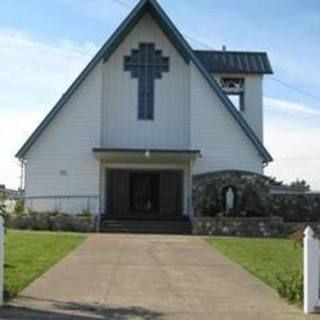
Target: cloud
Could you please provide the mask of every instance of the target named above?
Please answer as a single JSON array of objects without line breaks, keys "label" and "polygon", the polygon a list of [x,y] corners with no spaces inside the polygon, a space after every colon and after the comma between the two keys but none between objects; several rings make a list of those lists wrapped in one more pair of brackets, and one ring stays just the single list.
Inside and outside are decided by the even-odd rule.
[{"label": "cloud", "polygon": [[39,124],[44,115],[39,112],[24,111],[19,113],[13,112],[8,112],[4,114],[1,113],[0,124],[1,150],[0,163],[1,163],[0,172],[0,183],[5,183],[9,187],[16,188],[19,186],[20,172],[19,160],[14,158],[14,155],[25,140],[32,132],[35,127]]},{"label": "cloud", "polygon": [[302,178],[307,180],[315,190],[320,190],[320,179],[319,175],[320,169],[320,133],[319,120],[320,112],[310,107],[300,103],[275,99],[265,98],[267,109],[265,120],[265,143],[274,158],[274,162],[267,167],[265,173],[275,177],[288,183],[298,178]]},{"label": "cloud", "polygon": [[274,98],[266,97],[264,99],[264,106],[272,111],[284,112],[294,114],[303,114],[308,116],[311,115],[316,116],[320,116],[320,110],[315,109],[305,105],[306,104],[296,102],[278,99]]},{"label": "cloud", "polygon": [[120,23],[121,20],[132,10],[136,3],[136,1],[127,1],[96,0],[85,1],[73,0],[59,0],[59,2],[66,6],[70,7],[79,14],[86,18],[110,23],[114,25]]},{"label": "cloud", "polygon": [[[302,88],[312,88],[311,92],[318,92],[319,88],[318,74],[315,70],[319,69],[320,65],[318,57],[320,53],[319,47],[317,46],[307,45],[297,48],[296,43],[290,43],[287,48],[281,48],[281,50],[274,51],[270,50],[270,59],[274,68],[275,73],[282,78],[286,77],[289,81],[289,83],[294,83]],[[294,49],[295,54],[291,54]]]},{"label": "cloud", "polygon": [[11,187],[17,188],[19,181],[19,168],[14,155],[39,122],[52,107],[94,54],[97,48],[92,42],[78,44],[70,41],[63,40],[53,43],[49,43],[35,39],[22,32],[15,30],[0,29],[0,59],[1,63],[0,74],[1,91],[0,100],[0,132],[1,150],[0,159],[1,163],[0,170],[0,183],[4,183]]},{"label": "cloud", "polygon": [[77,74],[89,60],[96,48],[92,43],[86,43],[77,45],[69,41],[59,41],[55,43],[46,43],[31,38],[25,34],[14,30],[6,30],[0,29],[0,56],[1,60],[0,81],[4,86],[2,87],[3,93],[0,97],[0,106],[7,108],[26,106],[28,109],[37,105],[41,105],[47,107],[56,99],[61,95]]}]

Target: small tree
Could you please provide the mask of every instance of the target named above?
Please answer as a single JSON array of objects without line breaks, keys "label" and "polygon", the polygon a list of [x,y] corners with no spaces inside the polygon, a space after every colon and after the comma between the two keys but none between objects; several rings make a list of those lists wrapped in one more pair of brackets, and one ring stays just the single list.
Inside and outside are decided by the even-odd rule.
[{"label": "small tree", "polygon": [[310,185],[308,185],[308,184],[305,180],[301,179],[301,180],[299,179],[295,179],[297,180],[293,182],[289,185],[292,187],[298,189],[302,191],[310,191]]},{"label": "small tree", "polygon": [[23,198],[20,198],[16,200],[15,204],[14,211],[16,214],[20,214],[24,213],[25,209],[25,205],[24,200]]},{"label": "small tree", "polygon": [[0,192],[0,215],[5,214],[6,212],[6,205],[5,203],[6,199],[6,195],[4,193]]},{"label": "small tree", "polygon": [[277,178],[275,177],[268,177],[269,183],[272,185],[281,186],[285,183],[282,181],[277,180]]}]

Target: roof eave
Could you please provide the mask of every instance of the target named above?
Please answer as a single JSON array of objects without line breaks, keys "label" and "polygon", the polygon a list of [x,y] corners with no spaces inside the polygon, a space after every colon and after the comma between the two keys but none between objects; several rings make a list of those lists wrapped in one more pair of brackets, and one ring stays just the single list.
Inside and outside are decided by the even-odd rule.
[{"label": "roof eave", "polygon": [[195,64],[205,78],[208,82],[211,87],[219,97],[225,105],[232,115],[242,128],[245,132],[248,137],[252,142],[262,157],[264,162],[267,163],[273,161],[273,158],[256,135],[242,116],[234,107],[232,103],[226,95],[221,89],[216,81],[207,71],[196,55],[193,50],[175,26],[170,20],[166,14],[158,4],[155,0],[148,0],[157,8],[158,12],[163,19],[171,28],[172,32],[176,34],[176,38],[181,41],[181,43],[189,54],[191,59]]},{"label": "roof eave", "polygon": [[31,135],[23,145],[18,151],[15,156],[20,159],[23,159],[26,153],[37,138],[59,111],[72,95],[77,88],[91,71],[100,61],[104,57],[105,53],[112,44],[118,33],[122,32],[122,28],[126,27],[129,23],[129,21],[144,6],[150,0],[144,0],[139,2],[136,6],[123,22],[116,30],[113,34],[103,46],[76,79],[71,85],[66,92],[51,110],[48,114]]},{"label": "roof eave", "polygon": [[56,115],[62,108],[82,82],[94,67],[111,52],[110,48],[114,51],[117,47],[117,39],[125,36],[128,29],[129,31],[139,19],[140,15],[144,13],[147,8],[151,9],[150,12],[155,15],[161,27],[165,29],[168,34],[175,45],[178,45],[178,49],[186,60],[192,60],[198,69],[205,78],[211,87],[218,96],[234,118],[236,120],[262,156],[265,162],[273,161],[271,156],[245,120],[233,106],[232,102],[230,101],[214,79],[204,67],[190,46],[163,10],[155,0],[141,0],[137,5],[105,44],[99,51],[79,76],[73,83],[62,97],[17,153],[15,157],[22,159],[26,153],[38,137]]},{"label": "roof eave", "polygon": [[[127,33],[127,30],[131,30],[132,26],[134,26],[142,15],[146,12],[147,8],[152,9],[149,11],[155,15],[160,12],[152,10],[154,8],[159,11],[159,7],[154,0],[141,0],[116,30],[76,79],[71,85],[66,92],[56,104],[27,140],[18,151],[15,155],[18,159],[23,159],[31,146],[42,132],[56,115],[91,71],[101,60],[106,61],[107,57],[111,55],[118,46],[117,38],[124,38]],[[187,52],[182,50],[182,46],[176,48],[182,55],[188,64],[190,60]],[[176,45],[179,39],[173,38],[174,35],[169,32],[170,28],[165,31],[171,39]],[[165,24],[161,23],[163,29],[164,25]],[[161,18],[161,15],[157,16]]]},{"label": "roof eave", "polygon": [[[146,0],[140,7],[134,9],[129,16],[129,19],[118,28],[118,29],[112,36],[108,42],[110,42],[110,44],[106,50],[103,57],[103,61],[106,62],[112,54],[117,48],[126,36],[138,22],[143,15],[148,12],[158,23],[163,32],[164,32],[174,46],[184,59],[186,63],[190,62],[189,52],[185,48],[180,42],[176,35],[165,20],[163,16],[160,14],[159,9],[162,9],[157,5],[156,1],[150,0]],[[137,10],[135,13],[135,9]]]},{"label": "roof eave", "polygon": [[[215,74],[258,74],[256,75],[272,74],[274,73],[268,56],[267,52],[261,51],[229,51],[231,50],[226,51],[216,50],[193,50],[197,56],[203,56],[207,57],[212,54],[215,56],[213,59],[217,59],[216,55],[220,56],[229,55],[234,55],[238,58],[242,56],[246,57],[246,59],[251,56],[259,56],[259,66],[260,70],[247,70],[237,70],[237,67],[233,66],[235,70],[229,70],[225,68],[225,70],[217,68],[216,71],[214,67],[208,68],[208,72]],[[246,64],[251,65],[247,60]],[[262,66],[261,63],[261,59],[263,59]]]},{"label": "roof eave", "polygon": [[267,150],[251,128],[246,121],[242,116],[234,107],[231,101],[226,95],[220,88],[216,81],[208,72],[204,67],[201,62],[193,52],[193,57],[192,59],[195,64],[199,70],[206,79],[209,84],[222,101],[236,121],[237,121],[248,137],[252,142],[259,152],[263,159],[265,163],[273,161],[273,158]]},{"label": "roof eave", "polygon": [[259,76],[268,75],[273,75],[274,73],[273,71],[261,72],[237,71],[223,71],[217,70],[219,71],[211,71],[212,74],[237,74],[242,75],[240,74],[247,75],[261,75]]}]

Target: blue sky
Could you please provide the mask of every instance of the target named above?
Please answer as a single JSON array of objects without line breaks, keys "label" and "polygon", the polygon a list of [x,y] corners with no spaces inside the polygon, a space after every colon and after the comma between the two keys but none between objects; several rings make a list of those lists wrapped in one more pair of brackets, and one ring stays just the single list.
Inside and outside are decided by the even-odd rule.
[{"label": "blue sky", "polygon": [[[167,0],[158,0],[183,34],[191,37],[215,49],[219,49],[225,44],[229,50],[240,50],[267,51],[276,75],[266,77],[264,90],[265,102],[265,142],[276,160],[265,172],[288,182],[300,178],[307,178],[315,189],[320,189],[320,89],[319,73],[320,67],[320,0],[201,0],[197,1]],[[12,155],[27,136],[67,88],[70,83],[128,13],[137,1],[129,0],[58,0],[52,1],[30,0],[1,0],[0,5],[0,79],[4,91],[0,94],[1,126],[0,132],[5,146],[1,156],[0,183],[5,183],[13,187],[17,187],[19,174],[17,164]],[[310,93],[316,97],[316,99],[278,83],[274,78],[278,79]],[[188,37],[189,42],[196,48],[208,49],[206,45],[202,45]],[[18,124],[20,131],[12,130]]]}]

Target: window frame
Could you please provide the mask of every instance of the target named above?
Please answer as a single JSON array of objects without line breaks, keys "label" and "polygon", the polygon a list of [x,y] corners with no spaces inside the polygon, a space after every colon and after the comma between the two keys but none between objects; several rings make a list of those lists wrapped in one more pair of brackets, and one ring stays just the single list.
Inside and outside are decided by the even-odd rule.
[{"label": "window frame", "polygon": [[137,120],[142,121],[154,121],[155,117],[155,88],[156,80],[162,78],[162,74],[170,72],[170,57],[162,56],[162,50],[156,49],[156,44],[149,42],[140,42],[137,49],[132,49],[130,55],[124,56],[124,71],[130,72],[132,78],[138,80],[138,91]]},{"label": "window frame", "polygon": [[[241,112],[245,112],[246,111],[245,104],[245,92],[235,93],[228,93],[226,92],[227,97],[229,98],[236,109]],[[232,97],[233,96],[238,96],[239,98],[239,106],[236,106],[230,97]]]},{"label": "window frame", "polygon": [[[219,82],[222,89],[234,106],[239,112],[245,112],[246,110],[245,102],[246,84],[246,80],[244,77],[238,76],[224,76],[222,77],[221,77]],[[241,87],[237,88],[231,88],[225,87],[223,86],[223,82],[227,80],[231,81],[234,80],[239,81],[240,84],[241,82]],[[230,97],[232,97],[233,96],[238,96],[239,98],[239,106],[236,106]]]}]

